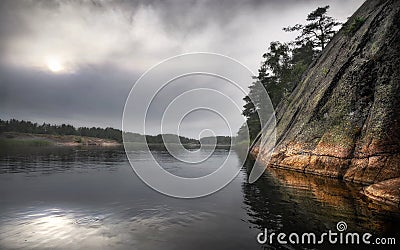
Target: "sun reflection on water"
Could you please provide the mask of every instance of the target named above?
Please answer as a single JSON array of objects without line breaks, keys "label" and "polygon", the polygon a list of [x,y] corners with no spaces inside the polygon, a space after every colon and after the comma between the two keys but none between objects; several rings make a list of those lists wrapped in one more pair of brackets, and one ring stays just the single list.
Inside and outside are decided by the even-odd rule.
[{"label": "sun reflection on water", "polygon": [[119,206],[114,206],[101,211],[92,209],[84,210],[63,209],[57,208],[45,209],[33,208],[13,213],[6,219],[3,218],[0,222],[0,248],[13,249],[25,248],[76,249],[87,249],[112,248],[116,246],[126,244],[129,242],[129,246],[135,248],[146,248],[149,241],[143,241],[143,239],[152,239],[157,235],[167,235],[172,227],[178,230],[183,230],[196,221],[204,221],[204,217],[210,217],[209,213],[181,212],[176,212],[165,206],[157,206],[151,209],[145,208],[124,208],[122,211]]},{"label": "sun reflection on water", "polygon": [[74,216],[77,212],[53,208],[39,211],[28,211],[16,213],[14,218],[2,222],[0,233],[0,237],[2,245],[8,248],[21,248],[26,247],[33,248],[46,246],[46,248],[59,248],[65,246],[71,246],[80,244],[89,245],[93,247],[98,246],[103,246],[111,239],[100,232],[106,227],[102,224],[102,220],[99,216],[91,217],[93,216],[80,217]]}]

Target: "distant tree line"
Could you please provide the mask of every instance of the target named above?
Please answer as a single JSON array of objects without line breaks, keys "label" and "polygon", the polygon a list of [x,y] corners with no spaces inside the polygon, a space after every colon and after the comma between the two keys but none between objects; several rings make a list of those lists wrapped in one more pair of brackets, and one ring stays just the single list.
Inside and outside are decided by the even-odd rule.
[{"label": "distant tree line", "polygon": [[14,132],[27,133],[40,134],[63,135],[71,135],[93,137],[105,139],[115,140],[122,143],[122,131],[120,130],[109,127],[105,128],[93,127],[89,128],[87,127],[83,127],[75,128],[74,126],[66,124],[58,125],[53,125],[46,123],[40,124],[29,121],[19,120],[14,119],[6,120],[0,120],[0,132]]},{"label": "distant tree line", "polygon": [[[75,128],[74,126],[65,124],[59,125],[52,125],[47,123],[39,124],[28,121],[12,119],[8,120],[0,120],[0,133],[5,132],[13,132],[26,133],[39,134],[62,135],[71,135],[91,137],[114,140],[119,142],[123,142],[122,135],[122,131],[120,130],[109,127],[105,128],[95,127],[87,128],[89,127],[81,127]],[[165,142],[170,143],[195,144],[200,144],[199,140],[176,135],[175,134],[153,135],[144,135],[128,132],[124,134],[124,139],[130,142],[145,143],[146,141],[150,144],[160,144]],[[218,136],[217,138],[218,144],[230,144],[230,137],[224,136]]]},{"label": "distant tree line", "polygon": [[221,145],[230,145],[231,143],[231,139],[233,139],[229,136],[218,136],[214,137],[210,136],[211,137],[204,137],[200,139],[200,142],[203,144],[213,144],[215,143]]},{"label": "distant tree line", "polygon": [[[161,134],[154,136],[150,135],[146,135],[146,139],[147,143],[151,144],[168,143],[173,143],[192,144],[199,144],[199,141],[195,139],[185,137],[176,135],[174,134],[164,134],[162,135]],[[126,135],[126,138],[129,142],[129,135]]]}]

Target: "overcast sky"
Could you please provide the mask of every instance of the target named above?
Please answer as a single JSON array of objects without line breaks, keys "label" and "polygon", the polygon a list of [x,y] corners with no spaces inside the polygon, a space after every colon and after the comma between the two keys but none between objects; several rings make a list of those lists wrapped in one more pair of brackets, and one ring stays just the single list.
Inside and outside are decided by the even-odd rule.
[{"label": "overcast sky", "polygon": [[[125,102],[131,88],[135,82],[148,68],[169,57],[184,53],[199,51],[219,53],[235,58],[256,73],[263,54],[272,40],[287,41],[293,39],[295,35],[283,32],[282,27],[304,22],[306,15],[317,7],[329,4],[331,8],[329,14],[343,22],[362,4],[362,0],[263,0],[242,1],[238,0],[180,1],[20,1],[0,1],[0,118],[5,119],[13,118],[31,120],[36,122],[69,123],[78,126],[93,126],[121,128],[121,119]],[[252,80],[247,76],[249,85]],[[233,129],[238,129],[236,123]]]}]

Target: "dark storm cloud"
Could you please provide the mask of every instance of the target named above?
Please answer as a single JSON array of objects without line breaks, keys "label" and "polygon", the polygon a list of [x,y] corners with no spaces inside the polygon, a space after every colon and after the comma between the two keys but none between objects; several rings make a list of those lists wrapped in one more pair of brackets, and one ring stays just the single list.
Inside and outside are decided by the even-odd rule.
[{"label": "dark storm cloud", "polygon": [[295,35],[282,32],[281,28],[304,20],[306,14],[318,6],[331,5],[330,14],[344,22],[362,2],[361,0],[317,0],[274,0],[264,1],[258,0],[242,1],[238,0],[206,1],[163,1],[159,0],[141,1],[0,1],[0,118],[10,118],[29,119],[37,121],[69,122],[75,125],[88,125],[120,127],[122,110],[130,88],[136,79],[147,69],[161,60],[182,53],[196,51],[208,51],[224,54],[239,60],[255,71],[269,42],[274,40],[287,41]]},{"label": "dark storm cloud", "polygon": [[14,117],[27,119],[39,122],[44,121],[48,121],[58,123],[71,123],[82,126],[105,126],[120,127],[122,111],[127,96],[136,76],[128,77],[132,74],[117,69],[113,67],[104,67],[88,68],[78,74],[73,74],[55,75],[50,73],[31,70],[27,70],[21,71],[20,69],[10,68],[3,65],[0,69],[2,91],[0,95],[1,101],[2,118],[12,118]]}]

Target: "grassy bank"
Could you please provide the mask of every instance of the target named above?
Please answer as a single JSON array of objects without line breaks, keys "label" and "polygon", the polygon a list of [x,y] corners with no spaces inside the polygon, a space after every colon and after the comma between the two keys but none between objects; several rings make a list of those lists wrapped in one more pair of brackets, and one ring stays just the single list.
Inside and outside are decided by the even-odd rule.
[{"label": "grassy bank", "polygon": [[21,146],[30,147],[34,147],[57,146],[116,146],[121,144],[116,141],[112,140],[90,137],[70,135],[60,135],[38,134],[25,133],[11,132],[5,132],[0,134],[0,146],[4,148],[5,147],[23,147]]}]

